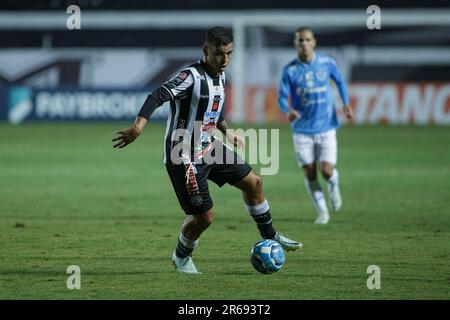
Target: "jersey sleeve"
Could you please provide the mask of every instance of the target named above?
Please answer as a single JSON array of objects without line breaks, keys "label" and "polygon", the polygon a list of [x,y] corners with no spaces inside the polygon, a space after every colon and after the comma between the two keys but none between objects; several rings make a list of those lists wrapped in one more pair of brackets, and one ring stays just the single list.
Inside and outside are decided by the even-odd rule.
[{"label": "jersey sleeve", "polygon": [[181,98],[187,95],[190,91],[191,86],[194,84],[194,78],[190,70],[183,70],[175,77],[163,83],[162,88],[166,89],[174,100],[176,98]]},{"label": "jersey sleeve", "polygon": [[[216,123],[220,123],[225,120],[224,115],[224,109],[226,108],[222,107],[219,117],[218,122]],[[222,85],[225,91],[225,84],[226,82],[225,73],[222,73],[221,77]]]},{"label": "jersey sleeve", "polygon": [[349,104],[349,100],[347,87],[345,82],[338,68],[334,59],[330,58],[329,66],[330,76],[332,80],[336,83],[339,93],[344,104],[345,105]]},{"label": "jersey sleeve", "polygon": [[280,108],[283,113],[287,113],[289,109],[289,105],[288,100],[289,102],[290,86],[290,78],[286,67],[283,71],[282,76],[278,90],[278,104]]},{"label": "jersey sleeve", "polygon": [[138,116],[145,117],[143,118],[149,119],[155,110],[165,102],[186,96],[190,91],[191,86],[194,84],[194,78],[189,70],[183,70],[175,77],[163,83],[162,86],[153,91],[150,95],[148,95],[146,100],[139,111]]}]

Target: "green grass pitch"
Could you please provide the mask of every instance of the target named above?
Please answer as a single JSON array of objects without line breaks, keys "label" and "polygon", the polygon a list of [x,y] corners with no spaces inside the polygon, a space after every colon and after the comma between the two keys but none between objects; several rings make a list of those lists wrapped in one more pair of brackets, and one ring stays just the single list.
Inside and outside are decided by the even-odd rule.
[{"label": "green grass pitch", "polygon": [[[203,274],[199,276],[181,275],[173,269],[170,259],[184,214],[180,209],[161,160],[164,123],[149,124],[140,139],[123,150],[113,150],[111,140],[116,130],[126,127],[129,123],[90,123],[26,124],[15,126],[1,123],[0,132],[0,299],[319,299],[450,299],[450,127],[367,127],[345,126],[338,131],[340,176],[344,205],[340,212],[332,215],[330,223],[324,226],[314,225],[315,214],[303,184],[303,176],[296,164],[289,127],[280,127],[280,167],[278,175],[264,176],[264,189],[269,200],[276,230],[305,243],[302,252],[286,253],[286,265],[276,274],[262,275],[254,271],[249,261],[250,248],[258,239],[257,228],[244,209],[240,192],[228,185],[221,189],[210,183],[216,216],[215,222],[203,235],[193,257],[197,267]],[[81,270],[81,290],[69,290],[66,286],[68,265],[78,265]],[[381,271],[381,290],[368,290],[368,265],[378,265]]]}]

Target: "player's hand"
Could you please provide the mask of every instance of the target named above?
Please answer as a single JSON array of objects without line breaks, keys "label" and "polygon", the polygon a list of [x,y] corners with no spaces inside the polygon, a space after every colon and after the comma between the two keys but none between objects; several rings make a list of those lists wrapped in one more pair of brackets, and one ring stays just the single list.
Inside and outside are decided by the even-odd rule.
[{"label": "player's hand", "polygon": [[130,127],[117,132],[116,131],[117,137],[111,140],[114,142],[117,141],[117,143],[113,145],[113,148],[122,148],[133,142],[141,133],[141,132],[142,131],[135,127]]},{"label": "player's hand", "polygon": [[293,109],[289,109],[288,113],[287,114],[288,119],[291,123],[292,122],[296,120],[300,119],[300,116],[301,117],[299,112]]},{"label": "player's hand", "polygon": [[344,105],[343,110],[345,115],[348,120],[352,120],[354,115],[352,110],[349,105]]}]

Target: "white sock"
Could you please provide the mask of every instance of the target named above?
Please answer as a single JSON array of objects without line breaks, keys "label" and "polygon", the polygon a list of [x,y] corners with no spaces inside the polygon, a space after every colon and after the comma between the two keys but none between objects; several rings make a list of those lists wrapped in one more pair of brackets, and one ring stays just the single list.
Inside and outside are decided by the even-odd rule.
[{"label": "white sock", "polygon": [[265,198],[264,201],[261,203],[257,205],[248,205],[244,203],[246,210],[250,215],[255,216],[263,214],[269,211],[270,209],[268,202]]},{"label": "white sock", "polygon": [[339,188],[339,174],[337,170],[335,169],[333,169],[333,173],[331,177],[329,178],[327,182],[328,192],[330,193],[332,189],[337,188]]},{"label": "white sock", "polygon": [[194,241],[187,238],[180,232],[178,239],[181,243],[181,244],[190,249],[195,249],[198,245],[199,240],[198,239]]},{"label": "white sock", "polygon": [[182,232],[180,232],[176,249],[176,253],[177,257],[181,258],[185,258],[191,255],[193,251],[198,245],[198,239],[194,241],[189,239],[182,234]]},{"label": "white sock", "polygon": [[318,180],[310,181],[306,178],[303,180],[305,181],[305,185],[316,210],[319,215],[325,214],[329,214],[324,195],[319,183]]}]

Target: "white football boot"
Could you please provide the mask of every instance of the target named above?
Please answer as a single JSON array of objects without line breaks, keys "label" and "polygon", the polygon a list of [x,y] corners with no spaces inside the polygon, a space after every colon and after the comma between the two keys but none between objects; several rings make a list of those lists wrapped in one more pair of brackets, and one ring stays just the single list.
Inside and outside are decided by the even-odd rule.
[{"label": "white football boot", "polygon": [[294,251],[298,249],[303,247],[303,244],[300,242],[292,240],[277,232],[275,236],[272,240],[274,240],[280,244],[286,251]]},{"label": "white football boot", "polygon": [[319,213],[317,219],[315,221],[316,224],[326,224],[330,221],[329,220],[330,217],[328,212],[321,212],[323,213]]},{"label": "white football boot", "polygon": [[316,209],[317,214],[317,218],[315,221],[316,224],[327,224],[330,218],[329,212],[327,207],[326,205],[325,198],[324,200],[323,197],[318,202],[314,202],[314,205]]},{"label": "white football boot", "polygon": [[180,273],[197,274],[201,274],[201,272],[198,272],[194,264],[191,256],[189,256],[185,258],[181,258],[176,255],[176,251],[174,251],[172,255],[172,261],[175,267]]},{"label": "white football boot", "polygon": [[314,196],[313,201],[317,214],[317,218],[315,221],[316,224],[326,224],[328,223],[330,218],[329,211],[326,204],[325,200],[323,196],[323,192],[321,191],[315,193],[315,198]]}]

